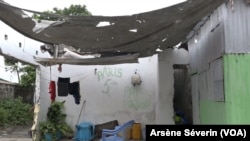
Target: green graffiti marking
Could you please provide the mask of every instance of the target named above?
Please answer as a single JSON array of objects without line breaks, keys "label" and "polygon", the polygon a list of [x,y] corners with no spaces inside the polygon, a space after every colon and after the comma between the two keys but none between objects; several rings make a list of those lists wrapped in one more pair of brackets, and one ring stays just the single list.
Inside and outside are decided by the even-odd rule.
[{"label": "green graffiti marking", "polygon": [[112,86],[115,86],[119,84],[113,79],[116,78],[121,78],[122,76],[122,69],[120,68],[113,67],[115,68],[109,67],[103,67],[103,69],[102,69],[98,71],[97,70],[98,81],[105,80],[103,86],[104,84],[102,91],[103,94],[106,94],[110,96],[110,90]]},{"label": "green graffiti marking", "polygon": [[109,93],[110,88],[109,83],[111,80],[112,79],[107,79],[104,84],[105,89],[104,87],[105,90],[102,90],[102,93],[106,94],[110,94]]},{"label": "green graffiti marking", "polygon": [[105,67],[101,70],[99,70],[97,71],[98,81],[102,80],[107,77],[114,77],[121,78],[122,76],[122,69],[120,68],[113,67],[115,68],[108,67]]}]

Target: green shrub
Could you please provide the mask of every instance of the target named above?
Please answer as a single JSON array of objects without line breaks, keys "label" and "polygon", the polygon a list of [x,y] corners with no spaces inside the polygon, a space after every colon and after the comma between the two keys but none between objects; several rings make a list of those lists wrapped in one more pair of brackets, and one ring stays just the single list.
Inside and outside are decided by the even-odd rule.
[{"label": "green shrub", "polygon": [[0,107],[0,126],[3,126],[4,127],[9,124],[8,115],[8,113],[4,108]]},{"label": "green shrub", "polygon": [[0,125],[8,126],[19,125],[27,125],[32,123],[33,119],[33,111],[31,111],[32,105],[25,103],[22,102],[22,99],[23,98],[19,97],[15,99],[5,99],[0,101]]},{"label": "green shrub", "polygon": [[52,103],[48,109],[46,121],[43,121],[39,122],[39,129],[42,139],[44,139],[46,134],[50,134],[52,137],[52,141],[54,141],[58,139],[58,134],[59,132],[62,136],[63,137],[69,138],[73,136],[74,134],[74,132],[72,128],[66,123],[65,119],[67,115],[65,114],[63,110],[64,108],[64,102],[56,102],[56,101]]}]

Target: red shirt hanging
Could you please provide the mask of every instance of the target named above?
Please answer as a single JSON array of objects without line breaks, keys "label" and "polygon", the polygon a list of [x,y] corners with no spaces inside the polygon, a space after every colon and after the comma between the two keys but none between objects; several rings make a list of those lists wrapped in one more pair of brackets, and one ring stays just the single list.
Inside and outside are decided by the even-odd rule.
[{"label": "red shirt hanging", "polygon": [[56,88],[55,81],[51,81],[49,85],[49,92],[51,96],[50,99],[51,97],[51,102],[54,102],[55,101],[56,93]]}]

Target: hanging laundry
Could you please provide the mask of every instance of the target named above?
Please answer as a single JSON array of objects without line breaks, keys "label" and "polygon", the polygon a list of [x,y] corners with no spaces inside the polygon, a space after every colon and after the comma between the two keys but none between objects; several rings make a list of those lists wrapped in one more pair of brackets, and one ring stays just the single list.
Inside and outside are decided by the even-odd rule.
[{"label": "hanging laundry", "polygon": [[58,80],[57,84],[58,86],[58,96],[68,96],[69,90],[68,89],[70,81],[70,78],[63,78],[59,77]]},{"label": "hanging laundry", "polygon": [[62,64],[59,64],[58,69],[59,72],[62,72]]},{"label": "hanging laundry", "polygon": [[49,91],[51,100],[51,102],[54,102],[56,97],[56,88],[55,81],[50,81],[49,87]]},{"label": "hanging laundry", "polygon": [[69,85],[69,94],[73,95],[74,99],[75,99],[75,103],[77,104],[81,104],[80,103],[81,98],[80,91],[79,81],[71,83]]}]

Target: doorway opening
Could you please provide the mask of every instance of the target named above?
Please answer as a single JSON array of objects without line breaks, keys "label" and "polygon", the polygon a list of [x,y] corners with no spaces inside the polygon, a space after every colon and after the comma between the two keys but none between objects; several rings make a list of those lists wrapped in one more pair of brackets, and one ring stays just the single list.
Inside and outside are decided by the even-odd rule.
[{"label": "doorway opening", "polygon": [[174,99],[173,104],[174,102],[175,119],[175,123],[178,124],[193,124],[192,111],[192,100],[191,85],[191,81],[190,76],[188,72],[188,66],[186,65],[173,65],[174,71],[174,91],[175,89],[174,95]]}]

